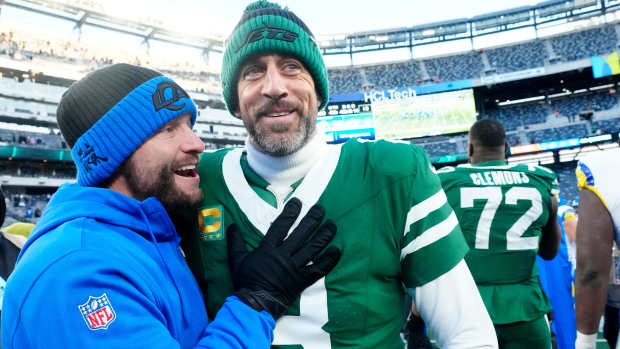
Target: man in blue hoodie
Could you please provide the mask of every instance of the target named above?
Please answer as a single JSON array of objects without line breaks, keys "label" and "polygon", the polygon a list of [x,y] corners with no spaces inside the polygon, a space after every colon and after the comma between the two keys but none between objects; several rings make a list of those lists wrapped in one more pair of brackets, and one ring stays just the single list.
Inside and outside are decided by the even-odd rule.
[{"label": "man in blue hoodie", "polygon": [[319,257],[315,258],[335,234],[335,225],[327,223],[315,234],[309,248],[300,246],[323,218],[323,208],[313,207],[288,238],[283,240],[300,213],[300,200],[293,201],[273,223],[260,246],[249,254],[241,242],[239,229],[234,225],[226,232],[230,245],[231,275],[237,290],[209,325],[200,290],[185,262],[179,243],[180,239],[168,215],[167,210],[192,204],[202,199],[196,166],[204,145],[192,131],[196,116],[196,107],[185,91],[170,79],[153,70],[124,64],[117,64],[91,73],[71,86],[62,97],[57,113],[58,124],[66,141],[72,148],[72,155],[78,170],[78,183],[64,185],[57,191],[23,249],[14,272],[8,281],[3,304],[1,338],[4,349],[45,348],[268,348],[273,338],[274,320],[303,289],[322,277],[334,266],[339,257],[339,251],[330,247]]}]

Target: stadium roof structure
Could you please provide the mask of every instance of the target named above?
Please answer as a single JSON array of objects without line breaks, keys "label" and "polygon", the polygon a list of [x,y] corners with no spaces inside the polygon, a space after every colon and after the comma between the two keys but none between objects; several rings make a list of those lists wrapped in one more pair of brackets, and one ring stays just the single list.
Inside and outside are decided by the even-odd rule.
[{"label": "stadium roof structure", "polygon": [[182,33],[171,30],[162,22],[152,18],[147,18],[136,20],[121,18],[105,13],[102,7],[88,6],[85,2],[77,0],[0,0],[0,6],[10,6],[45,15],[73,22],[76,29],[80,29],[83,25],[88,25],[139,37],[143,39],[146,44],[151,40],[155,40],[200,49],[205,53],[214,52],[223,52],[224,42],[222,38],[194,35],[186,33]]},{"label": "stadium roof structure", "polygon": [[417,46],[435,43],[465,39],[472,39],[476,37],[532,26],[535,30],[552,22],[569,21],[604,15],[608,12],[620,10],[620,0],[547,0],[531,6],[523,6],[506,10],[484,14],[470,18],[465,18],[425,24],[404,28],[396,28],[329,36],[322,36],[319,41],[322,52],[326,55],[349,54],[389,49],[404,48],[412,49]]}]

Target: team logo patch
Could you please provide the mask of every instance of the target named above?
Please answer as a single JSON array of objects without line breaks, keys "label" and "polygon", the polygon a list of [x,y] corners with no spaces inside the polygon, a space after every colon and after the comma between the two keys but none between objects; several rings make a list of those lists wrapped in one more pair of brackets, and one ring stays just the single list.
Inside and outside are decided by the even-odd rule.
[{"label": "team logo patch", "polygon": [[179,105],[173,105],[175,103],[183,98],[189,98],[188,94],[178,85],[171,81],[164,81],[159,83],[154,94],[152,96],[153,104],[156,111],[158,111],[163,108],[173,111],[179,110],[183,108],[186,103]]},{"label": "team logo patch", "polygon": [[263,26],[252,30],[247,33],[243,39],[241,45],[236,49],[235,53],[239,52],[243,47],[254,42],[264,39],[277,40],[292,43],[298,38],[298,34],[279,26],[273,25],[263,22]]},{"label": "team logo patch", "polygon": [[219,205],[217,206],[200,209],[198,213],[198,224],[200,231],[202,241],[216,241],[224,239],[223,218],[223,207]]},{"label": "team logo patch", "polygon": [[89,329],[94,330],[107,329],[112,322],[116,319],[116,314],[105,292],[101,297],[95,297],[89,296],[88,300],[85,303],[78,306],[79,310]]},{"label": "team logo patch", "polygon": [[82,148],[81,144],[78,149],[77,154],[81,163],[83,168],[89,173],[94,167],[96,167],[103,162],[107,162],[108,158],[97,155],[94,148],[90,145],[85,142]]}]

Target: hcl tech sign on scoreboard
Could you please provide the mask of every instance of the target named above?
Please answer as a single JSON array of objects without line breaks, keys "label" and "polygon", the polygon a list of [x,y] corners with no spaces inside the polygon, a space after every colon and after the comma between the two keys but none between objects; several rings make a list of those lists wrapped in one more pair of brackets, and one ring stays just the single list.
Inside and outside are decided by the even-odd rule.
[{"label": "hcl tech sign on scoreboard", "polygon": [[476,120],[476,112],[473,92],[472,88],[445,92],[426,94],[418,94],[413,88],[394,90],[364,92],[364,101],[330,104],[324,113],[320,114],[318,120],[318,128],[328,137],[327,141],[335,143],[344,141],[353,137],[372,139],[405,139],[463,132],[467,131]]}]

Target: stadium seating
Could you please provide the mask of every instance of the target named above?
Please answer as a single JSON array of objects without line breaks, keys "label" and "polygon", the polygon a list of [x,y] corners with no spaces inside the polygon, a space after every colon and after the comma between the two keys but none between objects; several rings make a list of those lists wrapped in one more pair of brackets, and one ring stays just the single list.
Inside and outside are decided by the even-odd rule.
[{"label": "stadium seating", "polygon": [[439,157],[447,155],[454,155],[458,153],[457,146],[454,142],[445,141],[443,142],[438,142],[420,143],[416,144],[425,149],[429,156],[430,157]]},{"label": "stadium seating", "polygon": [[570,202],[578,198],[578,192],[577,181],[575,171],[577,164],[576,160],[571,162],[559,163],[554,164],[548,167],[556,173],[560,187],[560,195],[566,200]]},{"label": "stadium seating", "polygon": [[423,79],[421,70],[416,61],[409,61],[408,62],[387,64],[363,67],[368,84],[369,83],[374,86],[374,90],[384,90],[393,88],[396,86],[402,87],[419,85],[422,79]]},{"label": "stadium seating", "polygon": [[547,128],[539,130],[527,132],[527,136],[530,143],[534,143],[571,138],[580,137],[585,137],[589,135],[589,127],[584,123],[577,124],[559,127],[555,127]]},{"label": "stadium seating", "polygon": [[608,54],[615,50],[618,40],[615,29],[613,25],[609,25],[603,27],[562,35],[552,38],[551,42],[554,53],[563,59],[560,61],[573,61],[584,58],[588,58],[593,55],[599,55]]},{"label": "stadium seating", "polygon": [[580,112],[588,110],[593,111],[598,111],[611,109],[617,105],[617,98],[615,94],[603,93],[597,93],[595,94],[583,95],[555,100],[551,101],[551,108],[561,116],[572,117],[578,116]]},{"label": "stadium seating", "polygon": [[[155,55],[148,54],[143,50],[132,49],[122,46],[116,46],[100,42],[95,44],[87,42],[58,37],[46,32],[34,32],[31,26],[22,27],[0,21],[0,57],[33,63],[34,71],[39,66],[70,65],[76,74],[93,70],[114,63],[122,62],[153,67],[185,83],[181,84],[188,90],[206,91],[218,95],[220,90],[219,73],[212,67],[205,63],[194,63],[182,60],[172,60]],[[64,70],[51,68],[51,70]]]},{"label": "stadium seating", "polygon": [[536,103],[534,104],[518,105],[506,107],[494,110],[488,111],[486,116],[496,119],[502,123],[507,131],[515,130],[519,127],[546,122],[549,112],[544,105]]},{"label": "stadium seating", "polygon": [[608,119],[596,121],[595,120],[592,124],[592,129],[596,134],[596,132],[605,133],[611,133],[620,131],[620,118],[616,118],[612,119]]},{"label": "stadium seating", "polygon": [[480,77],[483,71],[483,65],[482,60],[479,54],[473,51],[469,53],[429,59],[424,60],[425,67],[431,80],[437,82],[443,82],[470,79],[476,77]]},{"label": "stadium seating", "polygon": [[329,82],[330,94],[335,94],[352,93],[361,92],[364,82],[360,72],[359,68],[342,68],[338,69],[329,69],[328,74],[329,78]]},{"label": "stadium seating", "polygon": [[51,194],[43,195],[30,195],[21,193],[19,194],[6,194],[7,205],[6,208],[6,215],[4,225],[6,226],[16,222],[35,223],[38,221],[51,197]]},{"label": "stadium seating", "polygon": [[540,41],[526,43],[513,45],[493,49],[485,50],[491,67],[499,74],[517,71],[544,66],[547,56],[544,44]]},{"label": "stadium seating", "polygon": [[18,82],[16,79],[0,78],[0,94],[4,96],[22,98],[52,103],[58,103],[63,93],[66,89],[65,87],[35,83],[28,79],[26,79],[22,82]]},{"label": "stadium seating", "polygon": [[[383,64],[328,69],[330,84],[330,94],[340,94],[361,92],[363,87],[369,85],[378,91],[393,88],[417,86],[423,84],[478,78],[484,75],[486,68],[496,74],[502,74],[545,66],[551,57],[557,58],[550,62],[554,64],[589,58],[590,56],[608,54],[617,49],[618,38],[613,24],[601,27],[533,41],[465,53],[425,59]],[[488,68],[483,62],[482,53],[487,55],[488,63]],[[551,45],[548,49],[543,40],[550,40]]]},{"label": "stadium seating", "polygon": [[0,129],[0,141],[10,145],[14,145],[45,148],[48,149],[67,149],[63,139],[59,134],[47,134],[31,132]]}]

